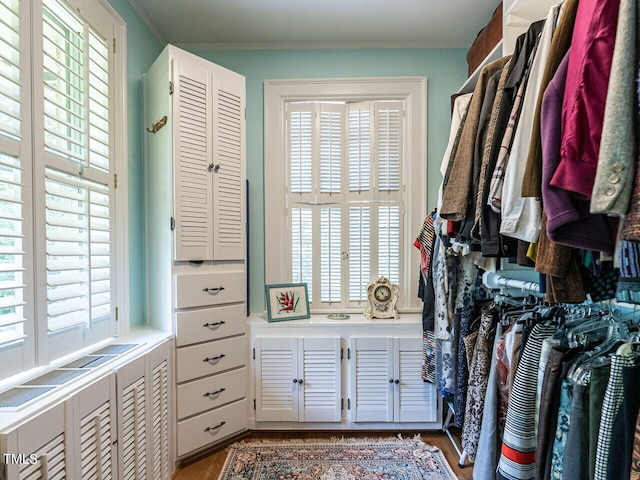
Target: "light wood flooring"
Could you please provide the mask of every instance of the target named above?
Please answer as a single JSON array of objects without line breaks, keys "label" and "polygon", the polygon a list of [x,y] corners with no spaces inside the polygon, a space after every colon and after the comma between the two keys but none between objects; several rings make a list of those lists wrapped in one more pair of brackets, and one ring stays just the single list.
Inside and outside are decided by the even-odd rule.
[{"label": "light wood flooring", "polygon": [[[173,480],[216,480],[223,467],[227,455],[226,444],[192,459],[183,462],[174,474]],[[343,436],[347,438],[372,437],[384,437],[395,436],[398,432],[298,432],[253,432],[238,438],[246,441],[259,440],[268,440],[275,441],[299,439],[330,438],[336,436]],[[420,433],[422,440],[426,443],[440,448],[457,476],[462,480],[472,480],[473,466],[467,462],[465,467],[461,468],[458,465],[459,457],[446,434],[440,431],[410,432],[402,432],[403,436],[412,437],[415,433]],[[452,432],[459,442],[459,431],[452,428]]]}]

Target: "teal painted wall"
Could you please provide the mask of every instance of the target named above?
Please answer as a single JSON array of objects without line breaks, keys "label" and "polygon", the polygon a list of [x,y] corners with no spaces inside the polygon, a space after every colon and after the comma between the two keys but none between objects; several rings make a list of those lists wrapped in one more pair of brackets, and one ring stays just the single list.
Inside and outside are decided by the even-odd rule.
[{"label": "teal painted wall", "polygon": [[127,106],[128,140],[127,162],[128,168],[128,193],[129,203],[128,207],[130,290],[130,318],[131,326],[139,326],[146,322],[145,303],[144,236],[144,198],[143,175],[143,135],[142,75],[148,69],[164,47],[151,32],[126,0],[109,0],[110,4],[127,24]]},{"label": "teal painted wall", "polygon": [[[250,182],[250,199],[251,207],[249,213],[250,239],[250,300],[252,312],[259,313],[265,310],[264,291],[264,198],[263,85],[264,80],[275,79],[361,77],[390,76],[427,76],[427,158],[420,161],[428,161],[428,208],[435,206],[440,179],[439,166],[448,140],[450,124],[450,97],[463,83],[467,76],[466,49],[366,49],[346,50],[296,50],[214,51],[193,50],[193,53],[246,76],[247,100],[247,175]],[[416,225],[416,234],[421,225]]]}]

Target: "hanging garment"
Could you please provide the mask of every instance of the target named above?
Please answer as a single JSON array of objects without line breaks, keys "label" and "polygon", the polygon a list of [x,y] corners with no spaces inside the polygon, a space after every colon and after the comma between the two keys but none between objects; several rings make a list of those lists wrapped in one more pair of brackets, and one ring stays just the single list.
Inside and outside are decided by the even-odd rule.
[{"label": "hanging garment", "polygon": [[448,169],[443,182],[443,198],[440,216],[446,219],[460,221],[466,213],[470,199],[473,153],[477,132],[479,118],[487,82],[494,73],[502,69],[508,59],[503,58],[494,61],[482,68],[469,105],[455,156],[449,162]]},{"label": "hanging garment", "polygon": [[551,7],[546,18],[545,23],[532,65],[526,90],[522,102],[521,116],[514,137],[510,155],[510,160],[506,167],[502,198],[502,220],[500,230],[501,234],[529,242],[535,242],[539,234],[541,210],[540,199],[521,196],[523,176],[526,165],[525,159],[528,152],[532,132],[534,111],[538,98],[543,71],[561,5],[560,3]]},{"label": "hanging garment", "polygon": [[[540,91],[544,92],[557,70],[559,65],[569,48],[573,31],[578,4],[578,0],[566,0],[562,6],[557,26],[553,33],[550,47],[541,82]],[[542,155],[540,135],[542,99],[542,95],[539,95],[534,116],[533,127],[525,171],[523,176],[522,197],[535,197],[540,198],[542,194],[541,190],[542,182],[541,178],[542,172]]]},{"label": "hanging garment", "polygon": [[551,471],[550,479],[554,480],[563,480],[563,462],[567,436],[570,427],[571,419],[572,389],[571,383],[566,379],[562,381],[560,395],[560,404],[558,413],[557,426],[555,434],[552,454]]},{"label": "hanging garment", "polygon": [[640,413],[636,419],[635,428],[635,434],[634,439],[632,460],[631,467],[631,473],[629,477],[630,480],[640,480]]},{"label": "hanging garment", "polygon": [[633,188],[628,212],[624,220],[622,232],[622,239],[629,241],[640,241],[640,169],[638,165],[640,164],[640,147],[637,151],[636,160],[636,170]]},{"label": "hanging garment", "polygon": [[473,358],[469,370],[468,386],[465,412],[461,443],[463,448],[467,453],[471,461],[475,461],[478,444],[480,436],[480,431],[487,390],[491,355],[491,347],[495,333],[495,326],[497,315],[496,309],[490,308],[484,308],[481,313],[480,325],[473,353]]},{"label": "hanging garment", "polygon": [[570,53],[569,51],[560,64],[543,97],[541,112],[542,116],[541,134],[543,163],[542,168],[542,197],[547,218],[546,231],[549,238],[557,243],[576,248],[600,251],[612,256],[615,246],[615,237],[617,233],[617,220],[606,215],[594,215],[589,212],[589,202],[571,195],[568,191],[553,186],[549,183],[560,163],[560,145],[562,133],[561,116],[563,98]]},{"label": "hanging garment", "polygon": [[627,367],[624,367],[622,373],[622,396],[623,400],[614,421],[612,432],[611,450],[615,455],[615,461],[608,462],[606,480],[616,480],[629,478],[632,467],[633,447],[635,435],[636,420],[640,409],[640,364]]},{"label": "hanging garment", "polygon": [[482,170],[483,154],[487,138],[490,128],[490,121],[492,116],[492,112],[498,90],[498,85],[503,72],[508,68],[510,58],[499,71],[496,72],[488,79],[482,105],[478,119],[478,127],[473,150],[473,159],[471,165],[472,172],[470,186],[469,201],[464,218],[461,221],[461,226],[458,238],[460,242],[471,244],[479,242],[472,235],[473,226],[475,225],[475,208],[479,192],[480,178]]},{"label": "hanging garment", "polygon": [[591,199],[598,160],[607,92],[610,74],[620,0],[580,0],[578,7],[571,45],[571,56],[569,64],[563,104],[562,124],[561,161],[551,181],[553,186],[572,192],[585,199]]},{"label": "hanging garment", "polygon": [[567,351],[555,348],[551,351],[547,363],[541,391],[539,412],[536,435],[537,440],[535,449],[536,479],[545,480],[551,478],[551,469],[554,440],[560,403],[561,387],[562,381],[566,376],[577,355],[575,350]]},{"label": "hanging garment", "polygon": [[[452,112],[449,141],[440,166],[440,172],[443,177],[445,177],[451,157],[461,133],[461,128],[466,117],[467,109],[472,97],[472,93],[457,95],[454,101]],[[437,210],[439,212],[442,206],[443,181],[441,182],[438,193]]]},{"label": "hanging garment", "polygon": [[473,308],[468,308],[458,311],[454,315],[454,334],[456,338],[455,389],[453,403],[454,401],[454,426],[460,428],[463,426],[465,413],[469,375],[469,363],[465,340],[471,333],[471,325],[473,318]]},{"label": "hanging garment", "polygon": [[498,427],[499,437],[502,438],[506,421],[509,399],[520,356],[522,341],[522,335],[523,325],[519,323],[513,323],[507,330],[501,341],[498,345],[496,366],[497,370],[499,399],[498,404]]},{"label": "hanging garment", "polygon": [[619,354],[617,351],[611,360],[611,370],[603,402],[602,413],[598,435],[594,476],[594,480],[606,480],[607,466],[610,459],[613,425],[614,421],[622,402],[622,372],[624,367],[633,366],[635,357],[631,354]]},{"label": "hanging garment", "polygon": [[609,378],[611,365],[605,365],[592,368],[591,372],[589,390],[589,478],[593,480],[595,473],[595,469],[597,445],[604,397]]},{"label": "hanging garment", "polygon": [[490,371],[488,379],[485,401],[478,444],[476,457],[473,470],[473,480],[494,480],[499,456],[498,443],[498,421],[497,416],[498,400],[497,355],[498,345],[503,336],[501,322],[497,323],[490,364]]},{"label": "hanging garment", "polygon": [[[638,21],[637,0],[619,0],[619,10],[612,61],[602,128],[602,134],[594,183],[591,200],[591,212],[619,216],[626,215],[629,207],[634,175],[636,152],[636,132],[634,127],[636,111],[636,105],[629,100],[634,97],[636,90],[637,46],[637,36]],[[603,60],[598,56],[598,63]]]},{"label": "hanging garment", "polygon": [[540,323],[534,326],[526,341],[521,359],[517,369],[508,407],[500,459],[498,464],[497,479],[531,479],[535,477],[535,449],[536,445],[535,424],[535,401],[537,384],[536,377],[542,343],[544,339],[550,337],[555,331],[555,326],[544,323]]},{"label": "hanging garment", "polygon": [[588,457],[589,449],[589,387],[583,385],[575,384],[573,387],[573,400],[571,406],[571,419],[568,433],[567,434],[562,470],[564,479],[585,479],[589,478],[589,461]]}]

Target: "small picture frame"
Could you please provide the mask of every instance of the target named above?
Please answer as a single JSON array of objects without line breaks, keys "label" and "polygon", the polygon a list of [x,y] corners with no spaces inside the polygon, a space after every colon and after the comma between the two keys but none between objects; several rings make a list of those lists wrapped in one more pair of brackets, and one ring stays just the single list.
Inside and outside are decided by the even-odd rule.
[{"label": "small picture frame", "polygon": [[307,287],[307,283],[298,283],[294,284],[270,284],[265,286],[267,301],[267,313],[268,321],[272,322],[303,319],[310,318],[309,304]]}]

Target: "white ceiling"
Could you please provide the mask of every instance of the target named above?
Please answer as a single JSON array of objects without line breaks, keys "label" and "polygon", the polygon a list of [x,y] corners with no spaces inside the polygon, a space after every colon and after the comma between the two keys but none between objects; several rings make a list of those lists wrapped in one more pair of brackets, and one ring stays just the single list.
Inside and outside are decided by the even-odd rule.
[{"label": "white ceiling", "polygon": [[469,47],[479,31],[489,20],[499,0],[129,0],[160,41],[185,47],[222,49],[299,48],[360,48]]}]

